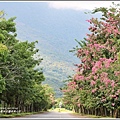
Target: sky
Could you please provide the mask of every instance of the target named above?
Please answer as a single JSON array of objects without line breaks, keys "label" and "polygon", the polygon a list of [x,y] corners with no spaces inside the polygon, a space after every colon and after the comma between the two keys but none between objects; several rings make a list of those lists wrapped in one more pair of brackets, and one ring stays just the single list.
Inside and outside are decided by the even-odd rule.
[{"label": "sky", "polygon": [[92,10],[96,7],[108,7],[113,4],[111,3],[113,2],[117,4],[119,3],[120,5],[120,1],[51,1],[49,2],[48,3],[49,7],[51,7],[57,9],[66,9],[81,10]]},{"label": "sky", "polygon": [[95,8],[104,7],[108,7],[113,4],[111,3],[113,2],[117,4],[120,4],[120,1],[105,1],[101,0],[103,1],[0,1],[3,2],[47,2],[49,7],[57,9],[70,9],[79,11],[84,10],[93,10]]}]

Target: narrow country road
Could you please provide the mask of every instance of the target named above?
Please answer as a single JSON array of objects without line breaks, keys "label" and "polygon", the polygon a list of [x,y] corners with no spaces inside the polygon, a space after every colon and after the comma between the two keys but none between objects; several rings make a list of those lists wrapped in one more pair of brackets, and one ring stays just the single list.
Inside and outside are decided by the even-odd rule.
[{"label": "narrow country road", "polygon": [[[38,114],[23,116],[25,117],[16,117],[19,118],[76,118],[80,119],[81,118],[85,118],[85,116],[76,115],[69,113],[60,112],[56,112],[52,111],[53,112],[47,112]],[[13,117],[13,119],[14,119],[14,118]]]}]

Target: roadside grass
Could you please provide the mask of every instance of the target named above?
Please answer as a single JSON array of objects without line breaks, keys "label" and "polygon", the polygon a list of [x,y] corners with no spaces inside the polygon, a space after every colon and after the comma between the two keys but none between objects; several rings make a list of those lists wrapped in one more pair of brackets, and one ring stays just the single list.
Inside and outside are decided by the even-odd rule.
[{"label": "roadside grass", "polygon": [[74,115],[85,116],[87,118],[95,118],[108,119],[117,119],[115,118],[114,118],[106,116],[107,117],[93,115],[86,114],[74,113],[73,112]]},{"label": "roadside grass", "polygon": [[[79,116],[77,117],[82,116],[86,118],[95,118],[108,119],[106,118],[111,119],[111,118],[111,117],[107,117],[99,116],[84,114],[76,113],[72,111],[68,110],[64,108],[56,108],[54,109],[49,109],[48,111],[61,112],[66,113],[64,112],[70,113],[74,115],[75,115]],[[114,119],[116,118],[112,118],[113,119]]]},{"label": "roadside grass", "polygon": [[[48,112],[54,111],[55,112],[69,113],[74,114],[72,115],[77,115],[78,117],[83,116],[85,118],[95,118],[106,119],[110,119],[112,118],[110,117],[105,117],[101,116],[89,115],[77,113],[74,112],[66,109],[64,108],[57,108],[53,109],[49,109]],[[23,113],[19,113],[5,114],[0,114],[0,118],[9,118],[22,117],[28,115],[30,115],[42,113],[47,111],[42,111],[38,112],[33,112]],[[111,119],[116,119],[117,118],[113,118]]]},{"label": "roadside grass", "polygon": [[68,110],[64,108],[57,108],[53,109],[49,109],[48,111],[61,112],[74,113],[73,111]]},{"label": "roadside grass", "polygon": [[22,113],[17,113],[5,114],[0,114],[0,118],[8,118],[21,117],[28,115],[36,114],[39,113],[43,113],[43,111],[39,111],[41,112],[34,112]]},{"label": "roadside grass", "polygon": [[10,114],[0,114],[0,118],[8,118],[19,117],[32,114],[34,113],[12,113]]}]

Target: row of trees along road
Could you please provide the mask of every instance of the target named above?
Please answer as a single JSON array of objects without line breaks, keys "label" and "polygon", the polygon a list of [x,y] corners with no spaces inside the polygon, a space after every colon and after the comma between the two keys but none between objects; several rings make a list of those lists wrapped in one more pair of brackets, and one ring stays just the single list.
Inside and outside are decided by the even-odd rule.
[{"label": "row of trees along road", "polygon": [[94,9],[91,13],[92,14],[100,12],[102,15],[100,19],[96,18],[92,18],[86,21],[90,23],[90,25],[89,29],[90,33],[86,35],[88,36],[82,41],[77,41],[79,46],[78,46],[74,49],[73,50],[78,58],[80,59],[80,64],[77,64],[77,70],[75,74],[66,85],[63,89],[64,95],[64,104],[71,106],[75,109],[76,112],[79,112],[85,114],[90,114],[94,115],[105,116],[120,117],[120,5],[116,4],[113,3],[109,8],[106,8],[102,7]]},{"label": "row of trees along road", "polygon": [[17,36],[16,32],[15,21],[14,23],[15,18],[11,18],[7,20],[4,17],[4,13],[2,10],[0,13],[0,97],[1,107],[16,107],[20,109],[21,111],[26,112],[37,111],[46,110],[50,107],[51,107],[54,102],[54,93],[51,87],[47,85],[42,85],[42,81],[46,80],[43,74],[42,69],[35,69],[37,65],[39,65],[40,64],[42,60],[38,54],[38,50],[35,46],[36,42],[38,41],[32,42],[25,41],[23,42],[19,41],[16,37]]}]

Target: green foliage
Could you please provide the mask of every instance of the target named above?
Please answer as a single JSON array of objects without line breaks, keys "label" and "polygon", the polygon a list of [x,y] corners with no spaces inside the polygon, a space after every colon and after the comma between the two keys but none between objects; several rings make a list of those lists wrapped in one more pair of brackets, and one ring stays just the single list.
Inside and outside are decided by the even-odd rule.
[{"label": "green foliage", "polygon": [[1,94],[4,89],[5,91],[5,82],[4,77],[3,79],[1,74],[0,77],[0,92]]},{"label": "green foliage", "polygon": [[[45,79],[42,69],[36,69],[36,66],[40,65],[42,61],[42,59],[38,53],[39,50],[36,47],[36,43],[38,43],[37,41],[33,42],[29,42],[27,41],[22,42],[16,39],[17,33],[16,35],[16,31],[15,22],[14,24],[15,16],[14,18],[7,19],[9,20],[4,19],[0,21],[0,94],[0,99],[5,107],[9,106],[18,107],[21,111],[25,112],[46,110],[50,107],[54,99],[54,95],[53,92],[49,86],[45,87],[46,86],[42,86],[42,83]],[[53,99],[49,99],[52,94]]]},{"label": "green foliage", "polygon": [[5,19],[4,16],[5,15],[4,11],[0,11],[0,21]]}]

